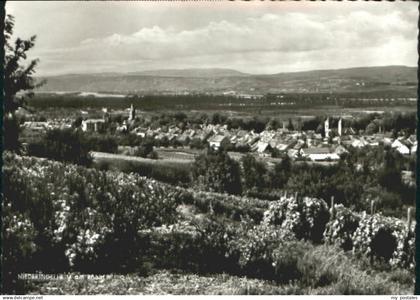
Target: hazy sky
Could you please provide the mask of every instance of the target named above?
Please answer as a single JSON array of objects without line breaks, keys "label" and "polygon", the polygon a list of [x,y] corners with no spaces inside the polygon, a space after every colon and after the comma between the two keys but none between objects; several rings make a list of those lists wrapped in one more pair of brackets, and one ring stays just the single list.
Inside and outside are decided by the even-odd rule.
[{"label": "hazy sky", "polygon": [[5,11],[15,16],[15,36],[27,38],[35,33],[38,37],[35,48],[31,51],[31,55],[40,59],[37,75],[96,72],[129,72],[155,69],[212,67],[229,68],[252,73],[274,73],[304,70],[386,65],[417,65],[417,30],[418,4],[414,2],[297,2],[293,1],[275,2],[126,2],[119,1],[79,2],[22,2],[7,2]]}]

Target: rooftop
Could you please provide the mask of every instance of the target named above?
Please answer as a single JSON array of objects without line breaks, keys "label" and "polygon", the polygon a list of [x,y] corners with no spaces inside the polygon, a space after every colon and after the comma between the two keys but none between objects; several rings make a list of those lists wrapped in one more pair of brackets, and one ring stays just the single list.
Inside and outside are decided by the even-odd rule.
[{"label": "rooftop", "polygon": [[326,147],[310,147],[312,148],[307,148],[303,149],[304,154],[310,155],[313,154],[328,154],[330,153],[330,149]]}]

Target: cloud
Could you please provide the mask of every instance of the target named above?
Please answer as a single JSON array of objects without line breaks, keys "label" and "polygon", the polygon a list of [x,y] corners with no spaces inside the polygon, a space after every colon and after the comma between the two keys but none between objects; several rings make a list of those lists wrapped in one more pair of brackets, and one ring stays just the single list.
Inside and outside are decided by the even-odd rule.
[{"label": "cloud", "polygon": [[156,21],[155,25],[142,27],[131,33],[116,32],[103,37],[95,37],[87,38],[70,47],[53,47],[36,49],[36,53],[44,64],[41,70],[48,73],[52,70],[97,71],[133,71],[150,68],[183,67],[223,67],[236,68],[246,72],[268,73],[316,68],[329,68],[366,65],[405,64],[415,65],[417,58],[416,49],[417,27],[413,19],[414,13],[402,10],[383,10],[378,13],[361,9],[349,9],[333,14],[322,14],[293,11],[289,12],[275,11],[257,16],[248,16],[241,18],[211,21],[199,27],[183,28],[172,26],[162,26]]}]

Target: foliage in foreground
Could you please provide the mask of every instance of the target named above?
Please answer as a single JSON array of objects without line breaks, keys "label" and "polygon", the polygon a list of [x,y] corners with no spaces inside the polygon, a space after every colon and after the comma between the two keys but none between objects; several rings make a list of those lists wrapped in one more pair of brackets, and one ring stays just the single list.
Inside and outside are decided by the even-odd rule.
[{"label": "foliage in foreground", "polygon": [[[374,276],[370,276],[365,273],[358,272],[353,269],[347,270],[347,260],[337,261],[342,257],[331,252],[325,253],[321,248],[318,252],[308,255],[306,259],[310,259],[314,255],[332,254],[337,256],[327,266],[324,260],[320,273],[315,274],[311,269],[306,277],[313,282],[321,280],[328,282],[323,278],[329,278],[330,282],[316,287],[308,285],[303,281],[292,281],[285,284],[279,285],[271,281],[229,275],[225,274],[200,275],[188,273],[171,272],[164,270],[146,277],[139,276],[135,274],[123,275],[114,274],[94,277],[87,274],[64,274],[72,278],[35,283],[28,294],[59,294],[86,295],[105,294],[128,295],[165,295],[169,294],[178,295],[279,295],[320,294],[338,295],[347,294],[411,294],[413,289],[412,275],[406,272],[395,272],[384,274],[379,273]],[[319,264],[319,259],[308,264],[306,268],[312,268],[315,262]],[[334,269],[335,262],[340,265]],[[336,279],[337,274],[344,277]]]},{"label": "foliage in foreground", "polygon": [[[4,258],[8,278],[14,278],[19,272],[26,271],[63,272],[72,271],[100,273],[130,273],[149,274],[152,269],[176,269],[201,273],[227,273],[271,280],[282,283],[296,280],[317,289],[327,285],[346,293],[378,291],[378,287],[362,289],[357,284],[339,280],[342,273],[330,268],[319,269],[322,263],[329,264],[329,253],[341,253],[340,259],[346,261],[347,266],[354,266],[354,278],[367,276],[340,248],[349,238],[354,251],[362,257],[373,256],[389,264],[397,271],[400,267],[411,269],[414,256],[414,236],[408,236],[399,219],[365,215],[355,218],[351,212],[335,206],[335,218],[328,222],[329,214],[324,200],[290,196],[271,203],[259,200],[242,198],[211,193],[184,193],[182,189],[169,186],[132,174],[106,172],[34,158],[27,158],[5,154],[5,179],[4,224],[8,224],[3,233],[7,244],[16,246],[23,252],[9,252]],[[203,207],[207,207],[206,202],[219,203],[218,214],[210,203],[208,212],[214,220],[190,220],[181,224],[176,209],[178,205],[187,202],[194,204],[200,201],[188,197],[203,199]],[[259,210],[265,210],[263,220],[251,219],[252,213],[242,210],[239,223],[222,211],[231,209],[227,204],[231,199],[239,208],[254,203]],[[320,243],[323,237],[328,244],[322,247],[327,259],[311,266],[310,261],[320,259],[324,254],[317,254],[306,262],[302,262],[308,253],[319,251],[311,242]],[[380,249],[380,245],[391,249],[391,256],[386,256],[373,249]],[[374,219],[377,230],[367,230]],[[377,278],[378,286],[387,285]],[[15,221],[12,215],[18,215],[20,219]],[[337,240],[337,246],[329,245]],[[22,226],[30,230],[20,230]],[[16,287],[10,282],[11,289]]]},{"label": "foliage in foreground", "polygon": [[[39,159],[5,155],[4,182],[3,221],[9,227],[3,227],[4,243],[12,245],[22,241],[18,248],[25,249],[34,244],[34,253],[22,253],[18,264],[12,264],[15,258],[13,254],[4,257],[4,265],[11,267],[5,271],[16,276],[21,265],[28,259],[30,263],[25,266],[28,271],[42,270],[49,272],[67,271],[70,266],[79,271],[85,271],[96,266],[99,273],[101,268],[120,269],[130,268],[129,258],[135,257],[135,250],[128,246],[135,241],[139,229],[157,226],[175,221],[176,215],[176,205],[174,194],[158,184],[142,177],[131,174],[105,172]],[[14,215],[22,216],[22,222],[34,230],[23,231],[14,225]]]}]

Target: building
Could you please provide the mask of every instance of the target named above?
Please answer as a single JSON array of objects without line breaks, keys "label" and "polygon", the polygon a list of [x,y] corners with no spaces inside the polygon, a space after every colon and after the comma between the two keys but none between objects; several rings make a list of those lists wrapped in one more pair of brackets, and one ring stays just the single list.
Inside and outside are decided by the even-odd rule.
[{"label": "building", "polygon": [[48,122],[40,122],[30,121],[26,121],[25,123],[24,121],[23,127],[29,130],[36,131],[43,131],[47,130],[49,126]]},{"label": "building", "polygon": [[325,147],[312,147],[310,148],[304,148],[300,150],[301,155],[306,158],[308,158],[313,161],[338,160],[340,158],[338,154],[333,152],[334,153],[331,153],[329,148]]},{"label": "building", "polygon": [[411,151],[410,151],[412,155],[415,154],[416,154],[417,150],[417,145],[418,147],[417,142],[418,141],[416,141],[411,148]]},{"label": "building", "polygon": [[295,159],[299,157],[299,151],[294,149],[288,149],[287,152],[288,157],[292,159]]},{"label": "building", "polygon": [[261,141],[257,143],[253,149],[255,151],[260,154],[271,154],[273,148],[272,148],[268,142],[265,142]]},{"label": "building", "polygon": [[338,122],[338,135],[341,136],[342,136],[342,119],[340,118]]},{"label": "building", "polygon": [[417,139],[416,135],[411,135],[407,138],[407,142],[408,140],[411,144],[415,145],[413,144],[417,143]]},{"label": "building", "polygon": [[329,138],[330,131],[329,124],[329,118],[327,118],[324,123],[324,127],[325,137],[328,138]]},{"label": "building", "polygon": [[411,149],[410,145],[406,141],[396,139],[391,145],[391,147],[400,153],[404,155],[410,155],[411,153]]},{"label": "building", "polygon": [[134,107],[132,103],[130,109],[129,113],[129,117],[128,120],[131,121],[132,121],[136,118],[135,117],[136,112]]},{"label": "building", "polygon": [[82,121],[82,131],[87,132],[87,131],[91,131],[96,132],[101,130],[104,128],[105,120],[101,119],[88,119]]},{"label": "building", "polygon": [[364,139],[362,138],[358,139],[354,138],[351,142],[351,146],[355,147],[356,148],[362,148],[368,145],[368,142]]},{"label": "building", "polygon": [[347,126],[344,130],[344,134],[347,135],[355,135],[356,133],[356,132],[352,127],[348,127],[347,129]]},{"label": "building", "polygon": [[216,150],[226,146],[230,144],[229,138],[228,137],[223,135],[218,134],[209,138],[208,141],[210,147]]}]

